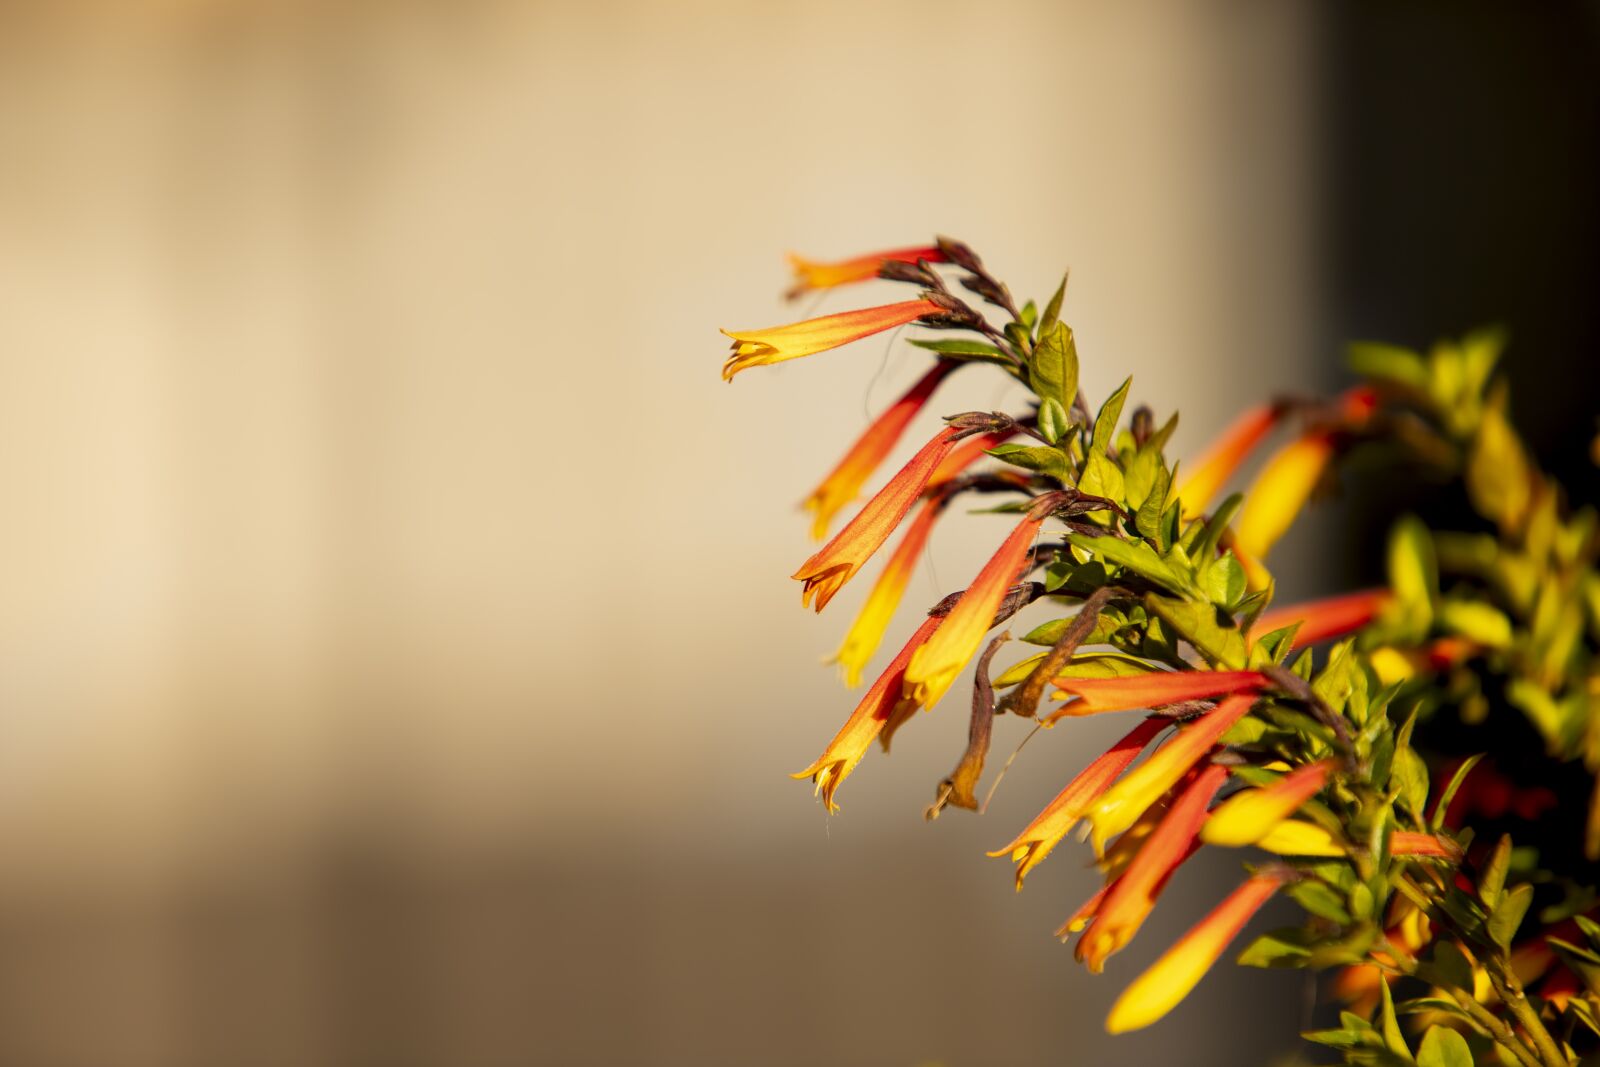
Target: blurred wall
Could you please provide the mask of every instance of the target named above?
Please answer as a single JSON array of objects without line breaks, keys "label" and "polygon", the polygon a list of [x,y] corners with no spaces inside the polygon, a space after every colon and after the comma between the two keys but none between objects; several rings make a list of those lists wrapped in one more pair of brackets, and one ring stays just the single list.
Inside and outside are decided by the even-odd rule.
[{"label": "blurred wall", "polygon": [[[830,820],[786,773],[808,763],[852,706],[818,658],[832,648],[864,590],[850,590],[823,619],[800,611],[789,571],[809,551],[795,503],[917,367],[909,348],[882,339],[721,384],[718,328],[784,322],[782,251],[840,256],[948,232],[973,243],[1017,291],[1047,296],[1063,268],[1092,403],[1133,372],[1139,400],[1185,411],[1178,451],[1197,448],[1245,397],[1296,385],[1314,351],[1312,15],[1306,6],[1251,3],[303,3],[152,2],[0,6],[0,500],[0,1062],[22,1064],[992,1064],[1256,1061],[1295,1042],[1305,990],[1274,975],[1218,973],[1160,1028],[1112,1043],[1100,1026],[1113,995],[1238,876],[1233,860],[1185,871],[1140,940],[1094,980],[1048,934],[1095,883],[1067,850],[1014,898],[1005,863],[984,859],[1120,728],[1091,723],[1036,738],[982,820],[957,811],[929,826],[918,815],[962,745],[960,698],[911,726],[890,760],[869,757]],[[960,589],[1001,534],[995,519],[944,523],[916,599]],[[965,374],[940,396],[941,411],[1006,403],[996,383]],[[871,287],[823,300],[822,312],[886,295]]]}]

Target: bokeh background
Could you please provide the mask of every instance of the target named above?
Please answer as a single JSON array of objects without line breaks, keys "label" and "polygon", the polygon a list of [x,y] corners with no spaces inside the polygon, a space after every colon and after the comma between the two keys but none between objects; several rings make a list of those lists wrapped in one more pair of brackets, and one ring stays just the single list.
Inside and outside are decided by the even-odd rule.
[{"label": "bokeh background", "polygon": [[[864,589],[848,591],[825,617],[802,613],[789,572],[810,551],[796,502],[919,366],[904,340],[883,339],[720,383],[721,327],[763,326],[892,294],[875,287],[785,307],[784,250],[831,258],[948,233],[968,240],[1017,291],[1046,296],[1063,271],[1093,403],[1132,373],[1139,401],[1184,413],[1175,451],[1197,450],[1240,404],[1280,390],[1337,386],[1340,339],[1361,334],[1416,344],[1490,320],[1512,324],[1519,403],[1547,464],[1581,452],[1593,428],[1596,351],[1596,7],[1255,2],[453,2],[149,0],[0,5],[0,978],[0,1064],[49,1065],[1228,1064],[1285,1057],[1319,1007],[1301,976],[1219,969],[1163,1026],[1113,1042],[1100,1024],[1115,993],[1238,877],[1234,859],[1191,863],[1136,943],[1093,979],[1048,934],[1096,882],[1066,849],[1014,896],[1007,863],[984,859],[1121,727],[1087,722],[1034,740],[983,817],[919,815],[963,745],[961,699],[911,724],[889,760],[869,756],[831,819],[787,773],[808,763],[853,705],[819,658],[832,649]],[[1330,592],[1358,574],[1378,514],[1332,509],[1280,549],[1287,594]],[[1003,519],[943,523],[912,597],[930,601],[965,584],[1000,535]],[[974,373],[940,393],[941,410],[1004,405],[1006,390]],[[1023,736],[1003,722],[998,758]]]}]

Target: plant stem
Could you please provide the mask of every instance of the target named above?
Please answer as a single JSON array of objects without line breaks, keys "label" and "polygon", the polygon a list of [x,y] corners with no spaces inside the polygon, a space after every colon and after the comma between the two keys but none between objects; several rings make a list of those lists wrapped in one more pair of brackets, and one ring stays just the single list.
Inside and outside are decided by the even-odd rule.
[{"label": "plant stem", "polygon": [[1547,1067],[1567,1067],[1568,1060],[1558,1047],[1529,1001],[1519,981],[1500,955],[1496,955],[1484,961],[1491,983],[1504,1003],[1530,1037],[1542,1063]]}]

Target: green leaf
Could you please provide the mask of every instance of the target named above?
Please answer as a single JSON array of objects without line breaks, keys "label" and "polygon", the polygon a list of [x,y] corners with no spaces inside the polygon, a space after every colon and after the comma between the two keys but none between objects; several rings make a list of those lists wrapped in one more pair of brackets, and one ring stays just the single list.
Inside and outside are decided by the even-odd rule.
[{"label": "green leaf", "polygon": [[1388,981],[1380,981],[1379,985],[1381,996],[1380,1023],[1385,1045],[1394,1053],[1407,1059],[1411,1059],[1411,1052],[1405,1041],[1398,1023]]},{"label": "green leaf", "polygon": [[1038,414],[1038,427],[1040,431],[1051,444],[1057,444],[1070,430],[1071,424],[1067,411],[1055,397],[1046,397],[1041,402]]},{"label": "green leaf", "polygon": [[1436,942],[1432,960],[1419,969],[1419,976],[1433,984],[1468,992],[1474,991],[1474,968],[1457,945],[1447,939]]},{"label": "green leaf", "polygon": [[1025,327],[1031,330],[1037,320],[1037,307],[1033,300],[1028,300],[1020,310],[1018,320]]},{"label": "green leaf", "polygon": [[1373,342],[1354,342],[1348,346],[1347,363],[1353,372],[1364,377],[1377,378],[1418,390],[1425,390],[1429,377],[1426,365],[1419,353],[1392,345]]},{"label": "green leaf", "polygon": [[1408,515],[1397,522],[1390,534],[1388,546],[1388,569],[1390,585],[1419,635],[1426,631],[1432,616],[1432,603],[1438,591],[1438,567],[1429,530],[1417,517]]},{"label": "green leaf", "polygon": [[1511,644],[1513,633],[1512,621],[1500,610],[1485,602],[1453,599],[1441,603],[1439,610],[1439,622],[1443,628],[1489,648],[1504,649]]},{"label": "green leaf", "polygon": [[1043,332],[1028,361],[1029,385],[1042,400],[1054,400],[1070,412],[1076,399],[1078,387],[1079,363],[1072,330],[1064,324],[1057,322]]},{"label": "green leaf", "polygon": [[1162,518],[1170,488],[1170,479],[1166,467],[1160,467],[1146,495],[1140,504],[1135,517],[1135,527],[1142,536],[1159,544],[1163,528]]},{"label": "green leaf", "polygon": [[1514,530],[1526,514],[1536,480],[1532,475],[1530,465],[1521,443],[1504,415],[1504,392],[1500,389],[1485,408],[1472,444],[1465,473],[1467,488],[1474,507],[1479,513],[1496,522],[1504,532]]},{"label": "green leaf", "polygon": [[910,343],[914,346],[949,356],[991,357],[1005,360],[1005,354],[997,347],[991,344],[967,340],[926,340],[914,339]]},{"label": "green leaf", "polygon": [[1149,593],[1144,600],[1148,609],[1173,629],[1208,660],[1220,668],[1242,669],[1247,658],[1243,636],[1238,629],[1219,620],[1217,611],[1211,604],[1168,598]]},{"label": "green leaf", "polygon": [[1416,1059],[1417,1067],[1473,1067],[1473,1057],[1468,1043],[1458,1032],[1446,1026],[1433,1026],[1425,1033]]},{"label": "green leaf", "polygon": [[1038,333],[1042,337],[1050,331],[1058,321],[1068,280],[1068,274],[1064,273],[1061,283],[1047,304],[1039,325]]},{"label": "green leaf", "polygon": [[1089,453],[1082,473],[1077,480],[1077,488],[1083,493],[1106,498],[1120,505],[1124,502],[1125,484],[1122,471],[1096,446]]},{"label": "green leaf", "polygon": [[1490,856],[1478,881],[1478,891],[1480,899],[1493,911],[1502,892],[1512,853],[1512,838],[1508,835],[1502,835]]},{"label": "green leaf", "polygon": [[1096,555],[1108,563],[1119,566],[1151,581],[1176,591],[1181,591],[1187,586],[1184,578],[1176,572],[1146,543],[1125,541],[1112,536],[1095,536],[1073,533],[1066,536],[1070,543]]},{"label": "green leaf", "polygon": [[1504,948],[1508,948],[1530,905],[1534,894],[1534,886],[1530,883],[1524,883],[1504,893],[1491,912],[1488,921],[1488,932],[1494,942]]},{"label": "green leaf", "polygon": [[1204,582],[1207,594],[1213,604],[1225,611],[1231,611],[1246,592],[1246,578],[1243,568],[1230,552],[1213,563],[1204,571]]},{"label": "green leaf", "polygon": [[1440,795],[1430,822],[1430,830],[1437,831],[1441,827],[1449,805],[1467,777],[1480,760],[1484,758],[1485,753],[1479,753],[1468,757],[1461,763]]},{"label": "green leaf", "polygon": [[1288,927],[1263,934],[1242,951],[1236,961],[1238,965],[1259,968],[1295,968],[1304,967],[1310,955],[1310,934],[1300,927]]},{"label": "green leaf", "polygon": [[1109,451],[1132,380],[1130,376],[1112,395],[1101,408],[1096,418],[1093,432],[1092,445],[1102,451]]},{"label": "green leaf", "polygon": [[1065,456],[1057,449],[1046,446],[1029,446],[1014,444],[1002,444],[988,451],[988,454],[1007,463],[1032,471],[1043,473],[1069,486],[1073,481],[1071,468]]},{"label": "green leaf", "polygon": [[1419,814],[1425,810],[1429,786],[1429,777],[1426,765],[1421,756],[1410,745],[1395,749],[1389,780],[1392,786],[1398,786],[1401,798],[1414,812]]},{"label": "green leaf", "polygon": [[1325,883],[1315,879],[1308,879],[1290,887],[1286,892],[1310,914],[1344,925],[1351,923],[1352,917],[1345,905],[1344,898]]}]

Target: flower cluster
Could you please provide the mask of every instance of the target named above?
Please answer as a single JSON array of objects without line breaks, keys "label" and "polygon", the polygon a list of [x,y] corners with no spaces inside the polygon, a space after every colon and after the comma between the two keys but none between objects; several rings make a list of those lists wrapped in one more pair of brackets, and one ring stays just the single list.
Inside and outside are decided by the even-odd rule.
[{"label": "flower cluster", "polygon": [[[1253,850],[1245,880],[1121,993],[1106,1023],[1114,1033],[1151,1025],[1182,1000],[1268,900],[1282,892],[1304,907],[1305,924],[1259,937],[1240,958],[1251,966],[1342,967],[1333,991],[1354,1007],[1339,1029],[1310,1035],[1356,1062],[1413,1062],[1389,986],[1398,980],[1426,987],[1410,1008],[1424,1026],[1417,1062],[1464,1063],[1489,1047],[1510,1064],[1569,1063],[1600,1030],[1600,929],[1576,880],[1520,940],[1536,880],[1527,862],[1510,888],[1511,841],[1475,846],[1460,803],[1482,782],[1471,761],[1430,768],[1415,739],[1448,709],[1470,718],[1485,670],[1510,676],[1510,696],[1560,757],[1600,769],[1600,581],[1592,567],[1600,545],[1592,512],[1571,514],[1511,433],[1491,374],[1498,346],[1480,338],[1423,356],[1380,346],[1360,346],[1354,361],[1366,380],[1329,401],[1287,397],[1250,408],[1187,466],[1166,459],[1177,416],[1160,423],[1142,406],[1124,416],[1130,381],[1093,410],[1078,386],[1077,341],[1062,317],[1066,280],[1043,309],[1017,303],[968,245],[942,238],[932,244],[823,264],[794,257],[795,293],[878,279],[915,286],[916,298],[765,329],[724,331],[734,342],[722,375],[819,353],[910,324],[959,336],[916,341],[930,365],[867,429],[805,501],[818,540],[860,495],[947,378],[969,363],[994,366],[1030,391],[1027,411],[954,413],[797,571],[802,603],[820,612],[901,531],[834,656],[847,685],[858,685],[877,656],[934,525],[963,494],[994,494],[1015,523],[966,588],[933,606],[882,668],[831,743],[795,778],[810,779],[828,809],[875,739],[884,747],[917,711],[934,709],[969,667],[975,670],[968,748],[937,786],[929,818],[950,806],[974,809],[996,719],[1009,715],[1048,729],[1087,715],[1142,713],[1122,739],[1086,765],[996,856],[1014,860],[1016,888],[1077,827],[1090,842],[1103,884],[1057,931],[1094,973],[1134,938],[1180,867],[1201,848]],[[1281,607],[1265,559],[1351,456],[1382,446],[1463,472],[1470,495],[1500,533],[1435,537],[1415,518],[1395,526],[1387,586]],[[1075,614],[1038,623],[1021,638],[1041,650],[993,674],[1008,620],[1035,605],[1076,605]],[[1240,493],[1222,496],[1277,434],[1286,437]],[[1439,570],[1447,557],[1468,583],[1441,596]],[[1600,814],[1591,814],[1585,846],[1600,855]],[[1529,974],[1545,981],[1536,998],[1523,988]],[[951,277],[986,310],[955,293]]]}]

